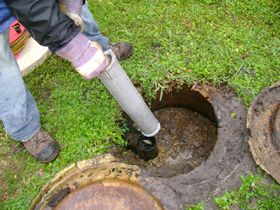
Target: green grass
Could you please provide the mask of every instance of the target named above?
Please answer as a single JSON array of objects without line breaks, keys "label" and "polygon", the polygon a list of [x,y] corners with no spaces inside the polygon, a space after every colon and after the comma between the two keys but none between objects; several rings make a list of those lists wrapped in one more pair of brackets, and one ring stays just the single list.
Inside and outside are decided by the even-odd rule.
[{"label": "green grass", "polygon": [[[264,178],[267,178],[267,175],[263,171],[259,170],[257,174],[253,175],[252,173],[248,173],[247,177],[240,176],[243,182],[239,190],[235,190],[229,193],[230,192],[225,191],[225,195],[221,197],[216,197],[214,198],[216,206],[223,210],[239,209],[246,210],[269,210],[267,209],[276,210],[280,210],[280,185],[273,180],[268,185],[262,182]],[[191,205],[185,210],[205,210],[203,202],[196,205]]]},{"label": "green grass", "polygon": [[[185,83],[192,84],[198,80],[203,83],[215,84],[228,83],[248,107],[250,101],[259,93],[262,88],[280,80],[279,68],[280,64],[280,3],[276,0],[191,0],[187,1],[173,0],[126,0],[122,1],[110,0],[91,0],[88,5],[99,26],[101,33],[110,38],[111,43],[122,41],[132,43],[135,49],[132,57],[120,63],[134,84],[139,84],[143,87],[145,98],[153,98],[157,89],[164,91],[168,82],[176,81],[180,84]],[[59,158],[53,163],[43,164],[37,161],[24,150],[18,150],[21,145],[6,135],[4,128],[0,129],[0,178],[1,182],[0,191],[0,209],[28,209],[32,201],[40,191],[41,187],[59,171],[71,163],[90,158],[98,154],[108,151],[110,138],[117,144],[123,145],[121,137],[122,132],[118,125],[121,109],[118,104],[98,79],[87,81],[82,79],[69,63],[53,54],[39,67],[23,79],[37,102],[41,117],[42,126],[59,142],[62,148]],[[229,199],[233,196],[230,191],[224,199]],[[241,204],[247,201],[238,198]],[[202,209],[202,204],[193,208]],[[245,178],[244,183],[250,182]],[[261,189],[259,184],[256,189]]]},{"label": "green grass", "polygon": [[224,196],[219,198],[214,198],[217,205],[222,209],[230,209],[237,206],[241,209],[252,209],[265,210],[269,209],[278,210],[280,209],[280,185],[273,180],[269,185],[262,183],[263,178],[262,175],[257,174],[257,175],[250,174],[246,177],[240,176],[243,181],[243,183],[238,191],[226,192]]}]

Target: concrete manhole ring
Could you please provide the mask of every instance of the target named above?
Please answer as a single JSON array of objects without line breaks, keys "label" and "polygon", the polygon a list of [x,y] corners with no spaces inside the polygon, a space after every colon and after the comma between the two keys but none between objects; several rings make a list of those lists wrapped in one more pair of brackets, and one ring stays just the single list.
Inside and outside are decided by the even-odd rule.
[{"label": "concrete manhole ring", "polygon": [[280,182],[280,120],[280,81],[275,83],[270,86],[263,89],[261,91],[251,102],[248,112],[247,126],[250,130],[251,135],[249,141],[251,151],[255,160],[258,165],[275,179],[279,184]]},{"label": "concrete manhole ring", "polygon": [[[159,202],[158,206],[162,205],[166,210],[183,209],[189,205],[204,202],[204,208],[210,210],[215,208],[213,197],[224,195],[225,190],[230,191],[239,189],[242,182],[238,175],[246,176],[246,171],[255,171],[256,165],[249,150],[249,133],[246,127],[246,109],[244,103],[238,100],[237,97],[227,85],[222,85],[218,87],[203,85],[198,85],[191,87],[184,85],[177,90],[177,85],[169,85],[171,91],[167,92],[162,95],[158,94],[156,99],[151,102],[152,111],[166,107],[174,106],[189,108],[198,112],[217,122],[217,140],[210,157],[198,167],[186,174],[181,174],[166,178],[152,177],[144,170],[142,170],[137,166],[114,162],[114,156],[103,156],[109,160],[101,162],[94,160],[88,160],[87,164],[78,163],[68,167],[66,173],[62,172],[52,180],[48,182],[34,201],[30,209],[43,209],[48,206],[48,203],[57,191],[69,187],[74,190],[88,182],[88,179],[77,185],[76,181],[70,181],[69,177],[74,177],[73,173],[77,174],[75,179],[80,180],[81,176],[80,171],[86,171],[87,166],[95,170],[104,166],[102,174],[89,172],[86,176],[96,177],[89,182],[92,182],[104,179],[119,179],[128,181],[142,186],[156,203],[157,198]],[[112,172],[115,167],[123,167],[122,173],[117,174]],[[69,180],[68,187],[63,180]],[[170,105],[170,97],[174,99]],[[186,107],[190,101],[191,107]]]},{"label": "concrete manhole ring", "polygon": [[[182,174],[167,178],[156,178],[154,179],[160,181],[165,185],[170,187],[177,195],[182,205],[187,207],[191,204],[195,204],[203,202],[205,209],[215,209],[215,202],[213,198],[219,196],[223,196],[226,189],[229,193],[233,190],[238,190],[242,183],[239,175],[246,176],[248,171],[255,171],[257,167],[250,152],[248,143],[249,133],[246,127],[246,117],[247,111],[244,103],[238,99],[237,95],[225,84],[217,87],[208,85],[198,85],[191,87],[184,85],[180,89],[176,89],[176,85],[172,86],[177,90],[163,94],[160,104],[162,104],[163,108],[168,106],[169,98],[178,98],[173,102],[172,106],[184,107],[185,101],[192,101],[192,107],[188,107],[206,116],[211,120],[215,119],[217,123],[217,140],[210,157],[198,167],[186,174]],[[156,101],[161,96],[158,93]],[[151,191],[157,197],[156,191]],[[152,109],[154,108],[152,100]],[[199,103],[203,100],[203,104]],[[149,187],[142,185],[146,188]]]}]

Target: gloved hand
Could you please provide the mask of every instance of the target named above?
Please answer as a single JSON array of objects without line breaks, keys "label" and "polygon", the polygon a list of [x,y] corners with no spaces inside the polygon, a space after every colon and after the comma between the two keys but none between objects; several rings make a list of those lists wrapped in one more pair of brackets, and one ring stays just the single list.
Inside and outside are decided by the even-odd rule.
[{"label": "gloved hand", "polygon": [[105,72],[108,64],[109,66],[110,61],[108,57],[103,54],[102,47],[96,42],[91,42],[90,40],[80,33],[78,33],[67,45],[55,52],[59,56],[71,62],[76,70],[82,77],[84,79],[91,79],[100,75],[98,74]]},{"label": "gloved hand", "polygon": [[82,34],[83,30],[83,22],[81,16],[80,18],[81,14],[82,1],[80,0],[59,0],[59,3],[60,11],[71,18],[74,22],[76,25],[80,27],[80,31]]}]

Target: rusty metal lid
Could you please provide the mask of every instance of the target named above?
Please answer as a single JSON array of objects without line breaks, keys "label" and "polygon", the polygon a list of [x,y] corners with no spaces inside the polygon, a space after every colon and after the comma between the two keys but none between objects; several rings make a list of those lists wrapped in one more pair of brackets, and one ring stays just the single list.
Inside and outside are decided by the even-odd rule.
[{"label": "rusty metal lid", "polygon": [[103,154],[90,159],[77,162],[70,165],[61,171],[43,187],[41,191],[34,200],[29,210],[41,210],[62,209],[96,209],[100,210],[104,209],[108,210],[113,209],[134,209],[165,210],[157,198],[143,188],[141,184],[142,177],[140,168],[136,166],[123,163],[115,162],[115,158],[109,154]]},{"label": "rusty metal lid", "polygon": [[118,209],[129,210],[140,210],[144,209],[155,210],[162,210],[163,208],[156,198],[149,193],[146,192],[144,188],[137,184],[127,181],[114,179],[116,180],[104,180],[81,187],[70,193],[60,201],[60,202],[55,208],[55,210],[68,209],[78,210],[82,209],[87,210],[95,209],[102,210],[114,210]]},{"label": "rusty metal lid", "polygon": [[251,101],[247,117],[247,128],[250,129],[251,135],[249,142],[252,154],[254,158],[256,163],[264,170],[269,174],[279,183],[280,183],[280,121],[280,81],[275,83],[268,87],[266,87]]}]

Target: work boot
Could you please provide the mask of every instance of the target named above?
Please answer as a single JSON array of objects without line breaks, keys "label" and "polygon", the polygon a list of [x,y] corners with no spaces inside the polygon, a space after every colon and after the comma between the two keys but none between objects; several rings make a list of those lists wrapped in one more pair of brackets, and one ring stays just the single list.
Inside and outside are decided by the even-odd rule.
[{"label": "work boot", "polygon": [[119,43],[110,43],[109,46],[108,50],[111,49],[114,53],[116,56],[117,60],[121,61],[122,60],[126,59],[127,58],[131,55],[133,51],[133,47],[128,43],[121,42]]},{"label": "work boot", "polygon": [[26,148],[29,153],[30,153],[39,160],[45,163],[46,163],[56,160],[54,159],[58,156],[59,150],[59,146],[57,142],[45,131],[41,128],[40,128],[38,132],[29,140],[27,142],[23,142],[24,147]]}]

